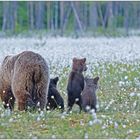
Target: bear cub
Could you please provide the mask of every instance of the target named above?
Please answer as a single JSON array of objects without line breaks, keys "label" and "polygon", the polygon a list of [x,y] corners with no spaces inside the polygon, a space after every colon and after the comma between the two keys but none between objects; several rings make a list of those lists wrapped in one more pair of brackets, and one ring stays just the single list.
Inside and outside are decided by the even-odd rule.
[{"label": "bear cub", "polygon": [[84,87],[84,79],[83,72],[87,70],[86,62],[86,58],[80,59],[76,58],[73,58],[72,71],[71,71],[69,76],[67,88],[68,98],[68,108],[67,112],[69,112],[72,108],[75,103],[78,105],[79,105],[80,111],[80,113],[82,109],[82,105],[81,92],[83,91]]},{"label": "bear cub", "polygon": [[64,111],[64,101],[57,89],[57,84],[59,80],[59,78],[57,77],[53,78],[55,79],[50,79],[50,81],[48,93],[47,102],[46,109],[48,110],[50,110],[48,109],[53,110],[57,108],[62,110],[60,111]]},{"label": "bear cub", "polygon": [[82,106],[84,111],[86,112],[88,111],[87,107],[90,107],[90,109],[94,109],[96,113],[97,110],[96,105],[97,104],[96,91],[98,89],[98,85],[99,77],[95,77],[94,79],[92,78],[85,78],[85,86],[83,91],[82,92]]}]

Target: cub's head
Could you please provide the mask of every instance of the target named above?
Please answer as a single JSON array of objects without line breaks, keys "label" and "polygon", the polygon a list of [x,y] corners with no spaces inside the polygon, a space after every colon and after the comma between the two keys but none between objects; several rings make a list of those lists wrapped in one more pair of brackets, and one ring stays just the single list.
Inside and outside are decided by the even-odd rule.
[{"label": "cub's head", "polygon": [[60,78],[56,77],[52,79],[50,79],[50,83],[49,87],[52,88],[50,87],[55,87],[56,89],[57,86],[57,82],[58,84],[59,79]]},{"label": "cub's head", "polygon": [[87,69],[86,62],[86,58],[81,59],[73,58],[73,61],[72,70],[80,72],[86,71]]},{"label": "cub's head", "polygon": [[98,76],[94,78],[86,78],[88,77],[85,78],[86,86],[89,86],[95,89],[95,90],[98,89],[98,85],[99,77]]}]

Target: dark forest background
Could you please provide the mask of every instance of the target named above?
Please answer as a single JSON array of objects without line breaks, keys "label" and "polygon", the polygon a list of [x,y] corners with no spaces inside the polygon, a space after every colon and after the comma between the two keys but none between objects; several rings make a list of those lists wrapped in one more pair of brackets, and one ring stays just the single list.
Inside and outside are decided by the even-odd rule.
[{"label": "dark forest background", "polygon": [[61,36],[74,34],[75,36],[88,34],[95,35],[109,34],[113,36],[120,34],[129,35],[129,31],[133,29],[136,30],[140,28],[140,1],[135,2],[131,1],[127,2],[128,1],[0,1],[0,28],[1,32],[14,34],[32,31],[44,32],[51,33],[54,35],[61,35]]}]

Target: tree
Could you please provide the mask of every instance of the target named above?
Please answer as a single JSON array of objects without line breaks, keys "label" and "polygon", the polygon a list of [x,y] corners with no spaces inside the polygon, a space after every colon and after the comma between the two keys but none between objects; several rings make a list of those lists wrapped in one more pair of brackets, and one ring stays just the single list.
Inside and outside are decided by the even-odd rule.
[{"label": "tree", "polygon": [[34,29],[34,19],[35,21],[34,16],[34,2],[33,1],[29,1],[28,4],[28,11],[29,25],[29,29],[32,30]]},{"label": "tree", "polygon": [[43,29],[44,27],[44,7],[45,9],[44,1],[36,1],[35,4],[35,28],[38,29]]},{"label": "tree", "polygon": [[98,16],[97,7],[97,3],[95,2],[90,2],[90,6],[89,9],[90,7],[89,12],[89,27],[92,28],[93,26],[94,29],[97,28],[98,24]]},{"label": "tree", "polygon": [[14,1],[10,2],[7,1],[3,2],[3,22],[2,29],[3,31],[8,30],[12,30],[10,31],[14,32],[16,24],[17,14],[17,1]]}]

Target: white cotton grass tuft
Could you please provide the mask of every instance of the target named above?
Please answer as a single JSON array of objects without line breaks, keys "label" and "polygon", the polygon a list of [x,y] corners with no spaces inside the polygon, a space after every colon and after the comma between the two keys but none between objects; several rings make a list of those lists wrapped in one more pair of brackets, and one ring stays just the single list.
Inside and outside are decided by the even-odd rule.
[{"label": "white cotton grass tuft", "polygon": [[84,138],[84,139],[88,139],[88,133],[85,133]]},{"label": "white cotton grass tuft", "polygon": [[132,97],[136,95],[135,91],[134,93],[133,91],[131,94],[130,92],[130,97]]},{"label": "white cotton grass tuft", "polygon": [[54,99],[54,96],[52,94],[51,99]]},{"label": "white cotton grass tuft", "polygon": [[79,98],[76,98],[75,101],[78,102],[79,100]]}]

